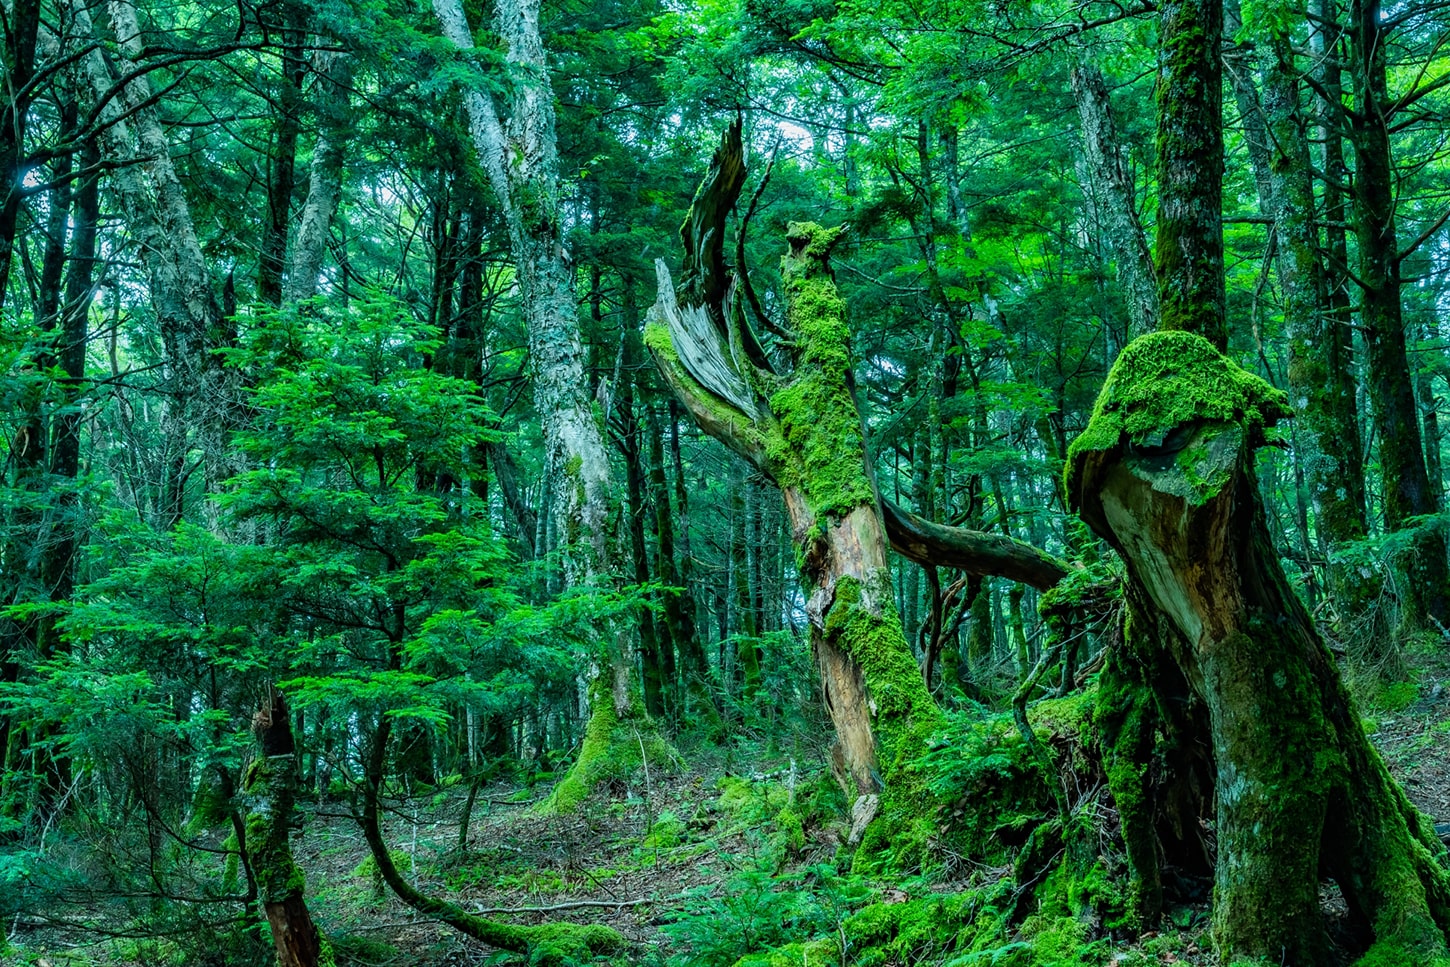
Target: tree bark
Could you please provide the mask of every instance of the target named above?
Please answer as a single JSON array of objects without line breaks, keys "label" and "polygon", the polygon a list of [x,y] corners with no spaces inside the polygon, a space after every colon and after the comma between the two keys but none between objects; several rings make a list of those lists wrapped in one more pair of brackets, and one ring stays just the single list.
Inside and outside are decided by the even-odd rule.
[{"label": "tree bark", "polygon": [[[133,58],[143,49],[135,8],[126,0],[109,0],[108,9],[118,44],[117,68],[132,79],[101,109],[102,126],[98,138],[104,160],[110,164],[110,182],[137,245],[165,349],[169,403],[163,423],[168,442],[167,473],[159,503],[159,525],[168,529],[182,519],[189,455],[194,441],[202,448],[207,481],[216,481],[224,454],[220,429],[232,404],[211,354],[221,330],[221,314],[184,191],[171,160],[169,143],[152,102],[152,91],[146,75],[138,72]],[[80,62],[90,85],[89,96],[95,103],[106,97],[119,78],[99,49],[88,52]],[[86,6],[73,2],[71,10],[82,37],[97,37]]]},{"label": "tree bark", "polygon": [[1101,72],[1095,67],[1084,64],[1072,69],[1071,84],[1081,123],[1084,146],[1089,168],[1108,218],[1108,241],[1114,253],[1117,278],[1123,293],[1129,316],[1129,339],[1158,328],[1159,303],[1153,265],[1143,228],[1138,216],[1134,182],[1121,148],[1121,144],[1112,115],[1110,98]]},{"label": "tree bark", "polygon": [[305,878],[293,859],[289,838],[295,820],[294,803],[297,783],[294,741],[287,702],[281,692],[271,687],[269,701],[253,717],[253,724],[261,754],[248,766],[242,787],[247,808],[245,845],[271,930],[279,967],[318,967],[327,944],[313,923],[305,899]]},{"label": "tree bark", "polygon": [[23,185],[27,152],[25,140],[34,92],[32,88],[42,7],[40,0],[14,0],[5,13],[4,79],[8,95],[0,105],[0,177],[5,187],[0,195],[0,310],[5,307],[24,192]]},{"label": "tree bark", "polygon": [[346,148],[351,132],[348,114],[351,79],[351,56],[344,53],[320,51],[314,55],[315,110],[318,116],[318,128],[309,169],[308,188],[292,249],[284,293],[285,302],[297,302],[313,296],[316,291],[326,251],[330,226],[338,207]]},{"label": "tree bark", "polygon": [[[505,126],[498,108],[482,90],[465,89],[464,102],[474,146],[503,212],[523,304],[533,376],[534,404],[543,424],[545,473],[552,483],[552,510],[561,541],[566,583],[571,587],[618,583],[626,572],[616,542],[619,510],[604,438],[590,399],[573,284],[574,273],[561,222],[554,104],[539,27],[539,0],[503,0],[497,7],[496,26],[514,74]],[[632,627],[619,618],[601,621],[602,665],[592,692],[593,710],[578,760],[551,797],[552,808],[573,809],[599,779],[638,759],[640,746],[664,749],[632,685]],[[445,35],[462,52],[476,47],[460,0],[434,0],[433,7]]]},{"label": "tree bark", "polygon": [[1222,219],[1223,134],[1221,45],[1223,21],[1222,0],[1168,0],[1160,5],[1156,159],[1159,199],[1155,258],[1162,326],[1198,333],[1222,350],[1227,344]]},{"label": "tree bark", "polygon": [[[1287,35],[1274,32],[1260,50],[1264,113],[1271,140],[1269,214],[1274,220],[1278,255],[1276,266],[1282,292],[1284,318],[1289,338],[1288,388],[1296,411],[1295,449],[1314,507],[1317,526],[1331,549],[1363,538],[1366,534],[1361,447],[1352,354],[1336,334],[1316,222],[1316,210],[1306,118],[1301,110],[1294,55]],[[1343,566],[1331,565],[1329,579],[1352,623],[1363,617],[1378,586]]]},{"label": "tree bark", "polygon": [[296,179],[296,158],[305,67],[303,44],[307,16],[305,8],[296,3],[287,2],[282,5],[283,20],[281,59],[281,85],[273,105],[276,116],[274,149],[269,158],[269,176],[267,188],[268,218],[264,225],[258,269],[258,296],[261,301],[279,307],[283,300],[283,275],[286,264],[292,202]]},{"label": "tree bark", "polygon": [[[1395,173],[1390,148],[1385,37],[1379,0],[1352,0],[1349,6],[1349,39],[1354,105],[1347,113],[1356,166],[1353,188],[1354,221],[1358,240],[1358,282],[1361,290],[1360,315],[1369,364],[1369,393],[1379,449],[1386,530],[1395,531],[1408,527],[1412,518],[1433,513],[1436,506],[1426,470],[1412,374],[1408,360],[1401,296],[1400,262],[1396,226]],[[1428,616],[1443,624],[1450,623],[1450,586],[1445,535],[1441,525],[1419,526],[1407,562],[1409,598],[1406,617],[1411,624],[1420,624]]]}]

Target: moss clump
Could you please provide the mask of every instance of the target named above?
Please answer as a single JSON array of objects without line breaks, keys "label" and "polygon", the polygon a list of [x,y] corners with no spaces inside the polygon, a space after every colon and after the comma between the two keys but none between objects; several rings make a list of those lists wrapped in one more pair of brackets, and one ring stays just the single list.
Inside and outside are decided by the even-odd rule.
[{"label": "moss clump", "polygon": [[1033,728],[1055,736],[1073,739],[1086,735],[1093,720],[1097,698],[1097,690],[1087,686],[1081,690],[1060,698],[1043,699],[1028,707],[1028,719]]},{"label": "moss clump", "polygon": [[737,961],[733,967],[832,967],[839,963],[839,945],[829,940],[818,940],[806,943],[795,943],[767,951],[748,954]]},{"label": "moss clump", "polygon": [[765,842],[774,858],[780,862],[791,854],[800,852],[805,846],[805,829],[808,818],[814,818],[820,808],[819,797],[806,788],[804,798],[799,797],[785,785],[773,783],[759,783],[736,777],[724,777],[719,784],[720,794],[713,808],[724,815],[724,836],[738,831],[761,830],[765,833]]},{"label": "moss clump", "polygon": [[582,925],[557,923],[535,926],[497,927],[515,934],[528,949],[530,967],[564,967],[593,960],[596,955],[618,952],[627,944],[617,931],[603,925]]},{"label": "moss clump", "polygon": [[861,966],[919,963],[926,955],[969,947],[980,909],[979,897],[973,892],[936,895],[894,903],[875,903],[864,908],[845,920],[843,928],[852,948],[851,962]]},{"label": "moss clump", "polygon": [[1354,962],[1353,967],[1450,967],[1450,957],[1438,956],[1427,956],[1423,951],[1409,948],[1394,942],[1386,942],[1382,941],[1371,947],[1364,956]]},{"label": "moss clump", "polygon": [[845,306],[824,259],[841,232],[811,223],[792,223],[787,230],[792,249],[782,260],[782,275],[788,307],[788,322],[795,340],[796,371],[790,383],[770,396],[770,409],[779,423],[779,434],[767,442],[767,454],[779,484],[799,488],[818,517],[840,516],[874,499],[864,461],[865,448],[861,421],[852,390],[851,335],[845,316]]},{"label": "moss clump", "polygon": [[1161,447],[1172,430],[1197,422],[1212,421],[1240,424],[1253,438],[1279,419],[1292,415],[1286,394],[1233,363],[1203,337],[1184,331],[1160,331],[1137,338],[1121,352],[1100,394],[1088,427],[1069,446],[1066,476],[1069,495],[1077,493],[1076,479],[1085,453],[1112,450],[1126,443],[1136,447]]}]

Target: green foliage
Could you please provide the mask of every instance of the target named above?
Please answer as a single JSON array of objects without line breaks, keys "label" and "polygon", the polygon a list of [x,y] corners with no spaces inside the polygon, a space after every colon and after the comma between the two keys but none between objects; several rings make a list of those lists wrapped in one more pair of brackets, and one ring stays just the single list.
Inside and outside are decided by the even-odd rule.
[{"label": "green foliage", "polygon": [[1035,756],[1006,714],[982,719],[970,713],[954,713],[923,759],[921,768],[929,777],[929,790],[944,804],[939,821],[942,832],[956,849],[989,863],[1006,861],[1010,849],[1021,844],[1034,827],[1054,812],[1055,803]]},{"label": "green foliage", "polygon": [[[738,962],[774,967],[776,950],[809,941],[818,934],[835,932],[853,909],[865,901],[869,894],[865,883],[854,877],[842,877],[831,866],[819,865],[785,876],[774,876],[762,870],[746,870],[729,879],[720,896],[707,889],[694,891],[683,912],[662,929],[683,950],[669,959],[670,967],[732,967]],[[817,947],[805,962],[825,963],[821,950]],[[757,960],[742,960],[755,955]]]}]

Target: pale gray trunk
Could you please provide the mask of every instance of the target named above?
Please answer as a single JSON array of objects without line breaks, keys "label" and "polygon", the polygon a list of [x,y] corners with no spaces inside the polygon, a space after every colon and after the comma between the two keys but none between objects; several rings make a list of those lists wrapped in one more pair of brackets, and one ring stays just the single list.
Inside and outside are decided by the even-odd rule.
[{"label": "pale gray trunk", "polygon": [[[187,200],[169,153],[170,144],[151,100],[153,93],[146,75],[133,76],[101,109],[98,139],[104,159],[110,163],[111,186],[137,245],[165,348],[170,404],[162,421],[169,448],[160,523],[167,526],[180,520],[189,453],[194,446],[202,448],[208,483],[218,478],[223,446],[217,433],[229,403],[218,369],[208,357],[208,335],[215,331],[221,315]],[[92,105],[101,102],[122,77],[137,73],[134,59],[143,47],[135,8],[126,0],[111,0],[107,7],[118,45],[114,70],[100,50],[91,50],[79,63]],[[96,37],[87,7],[77,2],[70,8],[81,37]]]},{"label": "pale gray trunk", "polygon": [[1082,65],[1072,70],[1071,83],[1081,122],[1086,156],[1101,210],[1106,217],[1107,239],[1114,253],[1117,278],[1126,303],[1129,317],[1129,339],[1156,329],[1158,324],[1159,303],[1153,265],[1144,230],[1137,213],[1134,181],[1123,154],[1111,111],[1110,99],[1102,74],[1096,67]]},{"label": "pale gray trunk", "polygon": [[[464,92],[470,130],[479,157],[504,210],[528,333],[535,406],[542,416],[546,450],[546,472],[556,483],[554,509],[562,539],[571,547],[566,556],[567,581],[573,585],[619,574],[612,532],[613,489],[605,444],[591,404],[573,286],[573,268],[565,245],[558,206],[558,168],[553,97],[538,29],[539,0],[506,0],[498,6],[496,29],[507,45],[507,59],[515,74],[506,127],[489,98],[475,90]],[[448,38],[465,51],[475,46],[459,0],[435,0],[434,8]]]},{"label": "pale gray trunk", "polygon": [[318,130],[309,171],[309,187],[293,247],[283,300],[291,304],[315,295],[326,250],[331,223],[337,209],[340,195],[344,156],[351,127],[347,120],[352,69],[350,55],[320,50],[313,65],[316,76]]},{"label": "pale gray trunk", "polygon": [[[1258,197],[1261,212],[1271,218],[1279,203],[1274,197],[1276,183],[1272,173],[1274,145],[1255,81],[1255,46],[1249,42],[1235,46],[1225,54],[1224,61],[1232,88]],[[1224,0],[1224,36],[1231,39],[1243,29],[1240,0]]]},{"label": "pale gray trunk", "polygon": [[[499,0],[494,26],[504,43],[511,77],[505,124],[492,98],[473,88],[463,91],[472,142],[504,214],[527,329],[535,407],[541,418],[545,449],[545,474],[552,499],[551,517],[562,551],[565,585],[613,584],[625,573],[614,531],[618,515],[604,435],[592,406],[574,290],[574,271],[565,241],[560,209],[554,102],[539,27],[540,0]],[[626,770],[636,758],[669,754],[653,731],[633,688],[633,626],[621,617],[595,623],[605,658],[590,689],[592,716],[578,759],[544,808],[559,811],[572,810],[601,778]],[[434,0],[433,6],[446,37],[465,53],[475,46],[460,0]]]}]

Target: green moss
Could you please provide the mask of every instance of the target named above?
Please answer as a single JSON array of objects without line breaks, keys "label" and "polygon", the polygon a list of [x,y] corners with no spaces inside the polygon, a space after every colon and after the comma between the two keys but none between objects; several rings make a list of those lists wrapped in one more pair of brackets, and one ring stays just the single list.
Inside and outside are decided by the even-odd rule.
[{"label": "green moss", "polygon": [[936,833],[937,803],[927,787],[927,775],[921,761],[934,735],[946,722],[930,695],[912,655],[892,602],[887,575],[883,574],[869,591],[857,579],[843,578],[836,583],[834,600],[825,617],[824,636],[860,665],[873,711],[872,724],[884,786],[879,818],[869,828],[857,853],[856,872],[918,869],[929,864],[928,848]]},{"label": "green moss", "polygon": [[608,671],[598,674],[590,687],[591,711],[578,757],[565,776],[533,811],[536,815],[554,815],[571,813],[585,801],[599,783],[608,779],[627,776],[641,765],[641,746],[653,766],[662,767],[673,759],[672,751],[660,737],[636,698],[628,721],[622,720],[616,710],[608,685]]},{"label": "green moss", "polygon": [[300,896],[305,890],[305,876],[293,860],[289,842],[288,815],[291,811],[292,795],[291,757],[280,756],[273,758],[258,757],[244,772],[244,789],[249,805],[245,821],[246,841],[252,868],[262,900],[267,903],[282,902],[290,896]]},{"label": "green moss", "polygon": [[766,439],[767,456],[779,484],[800,489],[818,518],[840,516],[875,499],[865,467],[865,451],[861,420],[852,391],[851,336],[845,317],[845,303],[838,293],[825,259],[840,230],[828,230],[812,223],[792,223],[787,231],[793,250],[782,261],[782,274],[788,309],[788,323],[795,340],[795,373],[789,384],[769,396],[770,407],[780,427]]},{"label": "green moss", "polygon": [[928,957],[946,952],[970,949],[979,929],[978,919],[983,911],[982,897],[975,891],[953,894],[937,894],[901,902],[871,904],[849,917],[842,926],[853,954],[850,963],[865,967],[920,963]]},{"label": "green moss", "polygon": [[791,852],[798,852],[804,848],[805,844],[804,826],[802,818],[793,805],[789,805],[776,814],[774,821],[777,828],[783,838],[784,844]]},{"label": "green moss", "polygon": [[839,946],[830,940],[818,940],[806,943],[794,943],[768,951],[749,954],[735,962],[734,967],[835,967],[839,962]]},{"label": "green moss", "polygon": [[1028,720],[1035,730],[1059,737],[1074,738],[1086,736],[1093,719],[1097,694],[1096,689],[1088,687],[1061,698],[1044,699],[1033,704],[1028,708]]},{"label": "green moss", "polygon": [[684,822],[670,810],[664,810],[657,816],[641,843],[642,847],[648,849],[670,849],[679,845],[686,827]]},{"label": "green moss", "polygon": [[1450,957],[1438,956],[1427,956],[1423,951],[1406,947],[1395,942],[1382,941],[1371,947],[1364,956],[1354,962],[1353,967],[1450,967]]},{"label": "green moss", "polygon": [[496,936],[488,943],[510,950],[527,949],[530,967],[562,967],[591,961],[597,955],[617,952],[626,946],[626,941],[617,931],[602,925],[583,925],[563,923],[552,923],[534,926],[490,925]]},{"label": "green moss", "polygon": [[[1100,393],[1089,425],[1069,447],[1066,476],[1069,495],[1078,493],[1076,478],[1085,453],[1113,450],[1123,445],[1153,447],[1161,445],[1172,430],[1200,421],[1236,422],[1253,436],[1291,413],[1286,395],[1229,360],[1201,336],[1181,331],[1160,331],[1137,338],[1122,351]],[[1179,455],[1180,464],[1192,469],[1198,457],[1191,450]]]}]

